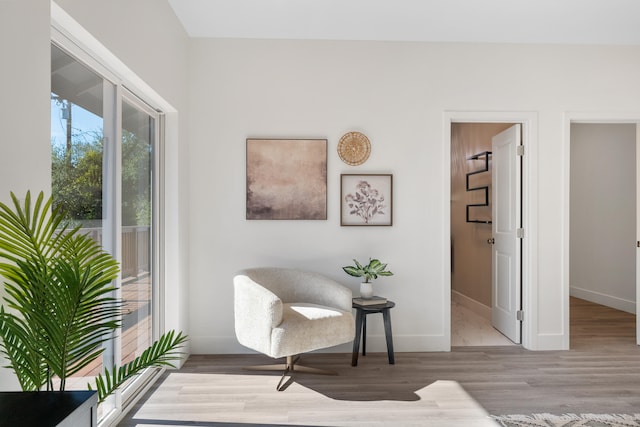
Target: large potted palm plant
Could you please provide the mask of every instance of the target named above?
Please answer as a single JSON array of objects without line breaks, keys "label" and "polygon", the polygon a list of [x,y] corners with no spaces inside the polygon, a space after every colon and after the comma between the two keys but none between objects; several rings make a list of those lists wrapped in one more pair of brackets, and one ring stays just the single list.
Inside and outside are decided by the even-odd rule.
[{"label": "large potted palm plant", "polygon": [[[55,390],[65,391],[67,379],[96,360],[104,351],[104,343],[112,338],[120,323],[122,301],[114,297],[113,280],[117,277],[119,269],[118,262],[78,227],[71,227],[65,220],[65,212],[53,207],[51,198],[45,199],[42,191],[34,201],[28,192],[22,203],[12,192],[13,209],[0,202],[0,274],[4,280],[4,297],[0,312],[0,350],[8,360],[8,367],[14,371],[23,391]],[[100,403],[126,381],[148,367],[168,366],[181,355],[180,350],[187,338],[184,334],[169,330],[134,360],[122,366],[107,367],[97,376],[95,385]]]}]

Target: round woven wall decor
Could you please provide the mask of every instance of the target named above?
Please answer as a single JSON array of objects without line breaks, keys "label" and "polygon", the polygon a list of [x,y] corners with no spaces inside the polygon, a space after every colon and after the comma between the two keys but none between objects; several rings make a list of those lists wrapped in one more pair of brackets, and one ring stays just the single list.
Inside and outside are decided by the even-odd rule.
[{"label": "round woven wall decor", "polygon": [[369,139],[363,134],[359,132],[348,132],[340,138],[337,149],[339,156],[343,162],[353,166],[363,164],[368,158],[371,151],[371,147]]}]

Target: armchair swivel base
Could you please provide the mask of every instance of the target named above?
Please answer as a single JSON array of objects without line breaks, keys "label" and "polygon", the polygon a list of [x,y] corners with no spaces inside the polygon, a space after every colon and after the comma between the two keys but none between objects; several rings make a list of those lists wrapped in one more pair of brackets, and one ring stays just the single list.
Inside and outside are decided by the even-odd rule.
[{"label": "armchair swivel base", "polygon": [[281,391],[285,389],[283,382],[288,375],[295,372],[299,372],[323,375],[338,375],[336,371],[327,370],[305,366],[297,364],[300,359],[299,355],[294,356],[287,356],[285,364],[260,365],[244,367],[245,370],[260,371],[281,371],[283,372],[280,380],[276,387],[276,390]]}]

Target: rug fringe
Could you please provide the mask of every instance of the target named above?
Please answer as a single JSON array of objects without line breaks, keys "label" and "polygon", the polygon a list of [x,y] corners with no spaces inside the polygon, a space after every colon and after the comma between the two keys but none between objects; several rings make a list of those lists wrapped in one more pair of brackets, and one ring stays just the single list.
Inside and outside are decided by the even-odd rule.
[{"label": "rug fringe", "polygon": [[561,415],[557,415],[546,413],[539,413],[530,415],[510,415],[492,416],[492,418],[505,427],[640,427],[640,414],[592,414],[588,413],[580,414],[575,414],[569,413]]}]

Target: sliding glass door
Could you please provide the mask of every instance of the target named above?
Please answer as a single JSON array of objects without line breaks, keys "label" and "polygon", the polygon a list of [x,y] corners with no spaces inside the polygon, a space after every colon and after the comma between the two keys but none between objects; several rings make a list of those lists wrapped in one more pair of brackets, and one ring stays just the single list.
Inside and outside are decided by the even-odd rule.
[{"label": "sliding glass door", "polygon": [[155,228],[155,204],[154,189],[156,141],[158,133],[158,114],[131,94],[125,92],[122,104],[122,127],[121,146],[122,160],[121,189],[122,255],[122,276],[121,293],[124,303],[121,345],[121,365],[130,362],[152,344],[154,336],[154,299],[156,278],[154,244]]},{"label": "sliding glass door", "polygon": [[[56,206],[62,206],[68,213],[69,220],[78,225],[119,261],[121,272],[115,296],[123,299],[123,310],[120,330],[106,344],[102,359],[81,371],[72,381],[67,380],[67,389],[84,389],[105,366],[123,365],[142,353],[159,335],[158,309],[157,228],[158,197],[157,180],[160,115],[111,76],[107,76],[56,45],[51,45],[51,107],[52,195]],[[128,382],[117,397],[101,404],[100,413],[106,416],[112,409],[121,407],[150,373],[148,372]]]}]

